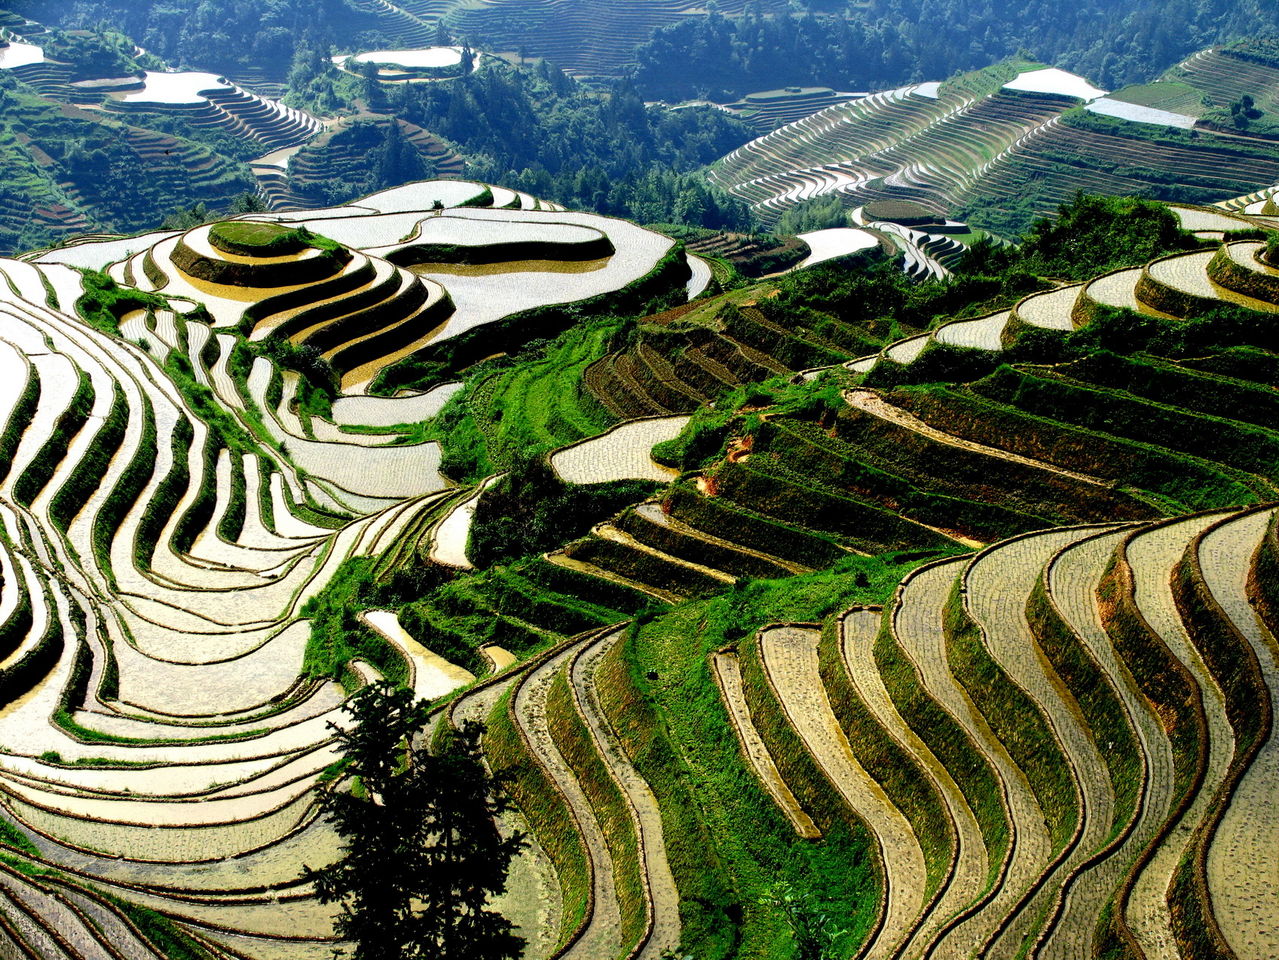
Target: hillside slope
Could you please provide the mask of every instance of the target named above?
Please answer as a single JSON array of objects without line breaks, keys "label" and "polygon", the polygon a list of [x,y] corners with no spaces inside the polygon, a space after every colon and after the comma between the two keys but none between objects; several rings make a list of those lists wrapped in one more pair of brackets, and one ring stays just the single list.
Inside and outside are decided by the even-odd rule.
[{"label": "hillside slope", "polygon": [[[908,199],[1002,233],[1014,236],[1078,191],[1204,203],[1279,182],[1273,147],[1258,126],[1214,133],[1194,116],[1163,110],[1146,115],[1132,110],[1122,90],[1113,96],[1051,68],[1012,63],[938,84],[911,85],[824,110],[745,145],[712,166],[711,181],[748,201],[770,222],[791,205],[831,194],[852,207],[881,199]],[[1228,52],[1207,51],[1186,62],[1177,90],[1185,93],[1191,81],[1204,83],[1202,95],[1226,105],[1249,91],[1259,103],[1279,92],[1279,68],[1230,56]],[[1206,77],[1211,66],[1214,75],[1234,71],[1211,95]],[[1147,87],[1145,99],[1162,102]]]}]

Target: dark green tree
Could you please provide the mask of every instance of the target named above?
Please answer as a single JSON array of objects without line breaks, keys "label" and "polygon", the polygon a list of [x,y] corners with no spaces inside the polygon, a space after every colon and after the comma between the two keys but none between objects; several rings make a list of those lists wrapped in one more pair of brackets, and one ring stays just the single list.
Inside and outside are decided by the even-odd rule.
[{"label": "dark green tree", "polygon": [[205,203],[201,201],[192,206],[179,209],[166,216],[162,222],[161,228],[167,230],[183,230],[209,222],[212,216]]},{"label": "dark green tree", "polygon": [[363,79],[362,90],[363,99],[368,110],[375,113],[383,113],[387,105],[386,95],[379,77],[379,68],[377,64],[371,61],[366,61],[357,65]]},{"label": "dark green tree", "polygon": [[525,842],[519,833],[503,839],[493,819],[509,806],[480,757],[483,724],[469,721],[450,733],[436,752],[430,752],[422,742],[428,715],[427,702],[414,699],[409,690],[383,681],[364,687],[344,707],[353,723],[334,729],[346,776],[322,793],[319,806],[342,840],[342,856],[321,869],[304,868],[304,879],[314,882],[319,900],[341,907],[335,925],[338,935],[350,944],[351,960],[514,960],[523,944],[506,918],[485,908],[490,897],[504,889],[510,862]]},{"label": "dark green tree", "polygon": [[427,177],[429,173],[419,152],[404,136],[398,120],[392,119],[385,126],[382,144],[378,153],[374,171],[373,189],[384,189]]},{"label": "dark green tree", "polygon": [[235,215],[268,211],[268,206],[259,194],[246,192],[235,198],[231,204],[230,213]]}]

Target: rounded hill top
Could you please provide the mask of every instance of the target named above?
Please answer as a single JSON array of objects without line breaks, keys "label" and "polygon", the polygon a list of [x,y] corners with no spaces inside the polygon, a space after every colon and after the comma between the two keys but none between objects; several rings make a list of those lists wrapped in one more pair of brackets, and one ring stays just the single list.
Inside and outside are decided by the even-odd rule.
[{"label": "rounded hill top", "polygon": [[276,223],[257,221],[227,221],[211,225],[208,234],[210,244],[224,252],[241,256],[274,257],[296,253],[311,245],[306,232]]}]

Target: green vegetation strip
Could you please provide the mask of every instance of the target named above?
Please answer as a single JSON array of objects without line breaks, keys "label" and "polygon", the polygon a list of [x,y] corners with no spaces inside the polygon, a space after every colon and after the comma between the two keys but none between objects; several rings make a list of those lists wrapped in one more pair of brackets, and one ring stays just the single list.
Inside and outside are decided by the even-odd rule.
[{"label": "green vegetation strip", "polygon": [[27,467],[14,483],[12,489],[14,500],[23,506],[29,507],[51,478],[62,462],[73,439],[88,420],[94,401],[94,391],[89,377],[83,370],[77,370],[78,379],[76,389],[67,408],[57,417],[49,432],[43,439],[42,445]]},{"label": "green vegetation strip", "polygon": [[624,327],[624,322],[610,315],[587,320],[565,331],[548,344],[527,351],[515,361],[490,362],[491,373],[477,369],[426,430],[425,437],[440,440],[444,451],[442,469],[451,477],[472,482],[512,466],[519,454],[543,452],[604,432],[615,421],[582,386],[582,374],[588,365],[607,354]]},{"label": "green vegetation strip", "polygon": [[113,383],[113,400],[109,412],[74,469],[51,499],[49,505],[49,515],[55,526],[65,532],[74,517],[100,486],[107,474],[111,461],[124,440],[129,412],[126,398],[118,383]]},{"label": "green vegetation strip", "polygon": [[506,789],[526,818],[535,837],[554,865],[561,894],[561,918],[559,935],[553,954],[557,954],[574,940],[590,917],[592,886],[586,850],[563,795],[536,760],[513,716],[514,691],[508,691],[500,699],[488,718],[483,750],[496,775],[503,779]]},{"label": "green vegetation strip", "polygon": [[1188,633],[1224,695],[1226,715],[1234,736],[1234,751],[1221,784],[1194,833],[1172,879],[1168,900],[1180,907],[1172,911],[1172,926],[1184,955],[1195,957],[1229,955],[1229,949],[1213,914],[1207,880],[1207,856],[1210,843],[1238,785],[1268,737],[1274,717],[1269,693],[1253,648],[1220,607],[1204,579],[1199,560],[1199,547],[1207,531],[1193,539],[1172,579],[1173,595]]},{"label": "green vegetation strip", "polygon": [[748,462],[728,463],[718,468],[712,476],[719,494],[737,505],[785,523],[839,535],[849,544],[870,553],[909,548],[946,551],[957,546],[949,537],[900,517],[888,508],[862,502],[807,482],[797,470],[786,470],[786,464],[753,458]]},{"label": "green vegetation strip", "polygon": [[136,310],[169,309],[168,301],[162,296],[118,285],[114,279],[104,272],[86,269],[81,271],[81,285],[84,291],[74,304],[75,312],[93,328],[117,338],[122,338],[119,325],[124,316]]},{"label": "green vegetation strip", "polygon": [[1072,383],[1047,372],[1035,373],[1004,367],[972,387],[982,395],[1044,417],[1218,461],[1250,471],[1271,480],[1279,480],[1279,436],[1274,431],[1198,414],[1142,400],[1113,390]]},{"label": "green vegetation strip", "polygon": [[20,590],[19,598],[9,616],[0,626],[0,659],[6,659],[19,649],[33,624],[33,610],[30,592],[33,585],[28,582],[6,584],[6,590]]},{"label": "green vegetation strip", "polygon": [[640,942],[645,935],[648,921],[647,896],[635,823],[627,800],[600,757],[601,747],[592,741],[590,733],[575,707],[566,674],[570,667],[566,664],[553,679],[546,698],[546,719],[555,742],[590,803],[605,839],[613,866],[613,886],[621,913],[620,943],[625,950]]},{"label": "green vegetation strip", "polygon": [[1131,866],[1115,894],[1113,911],[1107,918],[1112,929],[1102,931],[1102,942],[1115,941],[1135,953],[1138,948],[1127,922],[1127,903],[1138,877],[1195,799],[1206,771],[1208,744],[1206,721],[1197,683],[1184,664],[1175,656],[1142,615],[1135,599],[1135,585],[1124,542],[1112,557],[1097,589],[1098,613],[1143,696],[1154,706],[1170,744],[1173,762],[1172,807],[1158,831]]},{"label": "green vegetation strip", "polygon": [[367,557],[353,557],[345,559],[324,588],[304,605],[300,615],[311,620],[311,631],[300,672],[303,676],[342,679],[346,677],[346,666],[354,659],[364,660],[376,667],[383,676],[394,683],[407,684],[409,675],[409,665],[400,650],[358,620],[358,612],[375,605],[375,598],[370,597],[371,573],[375,560]]},{"label": "green vegetation strip", "polygon": [[[815,916],[821,913],[849,932],[836,947],[843,955],[865,940],[876,918],[880,898],[873,840],[850,816],[810,759],[808,765],[810,790],[822,792],[829,829],[819,841],[796,842],[791,828],[744,761],[709,665],[710,653],[729,644],[745,645],[746,638],[778,615],[804,621],[820,620],[859,602],[883,601],[904,572],[917,562],[891,556],[880,559],[849,556],[833,570],[741,585],[714,599],[685,603],[665,613],[644,613],[625,639],[606,654],[597,673],[602,703],[638,771],[652,787],[662,811],[665,843],[680,894],[684,942],[705,945],[698,956],[713,960],[730,956],[786,956],[790,938],[780,914],[759,902],[778,882],[791,884]],[[770,728],[760,730],[775,757],[787,756]],[[758,692],[761,679],[757,661],[746,683]],[[780,770],[793,790],[797,769]]]},{"label": "green vegetation strip", "polygon": [[891,804],[907,818],[922,849],[927,871],[925,893],[926,900],[937,893],[950,873],[956,848],[956,836],[941,797],[925,772],[905,750],[888,734],[862,700],[849,678],[840,646],[840,626],[837,617],[824,622],[818,652],[821,678],[835,715],[843,728],[853,753],[862,767],[872,775],[884,790]]},{"label": "green vegetation strip", "polygon": [[1060,851],[1074,836],[1079,819],[1078,800],[1070,766],[1040,709],[1021,688],[1013,682],[986,649],[981,630],[965,610],[957,582],[946,605],[944,619],[947,649],[954,673],[988,721],[993,731],[1026,778],[1045,819],[1054,852]]},{"label": "green vegetation strip", "polygon": [[1251,478],[1229,467],[1160,448],[1153,444],[1104,435],[1003,404],[966,390],[939,385],[894,389],[889,399],[939,430],[976,442],[1096,477],[1112,479],[1157,493],[1166,500],[1168,513],[1255,502],[1259,495],[1245,482]]},{"label": "green vegetation strip", "polygon": [[[49,584],[42,580],[40,586],[47,615],[45,629],[39,638],[15,661],[0,669],[0,700],[11,703],[26,694],[55,668],[62,656],[65,645],[65,631]],[[13,546],[6,534],[0,532],[0,536],[12,554]]]},{"label": "green vegetation strip", "polygon": [[695,528],[748,548],[794,563],[814,568],[830,566],[848,553],[829,538],[769,519],[726,502],[723,498],[702,496],[690,485],[682,481],[671,486],[663,501],[663,508],[673,517]]},{"label": "green vegetation strip", "polygon": [[876,640],[874,649],[876,666],[895,707],[911,728],[943,764],[961,791],[979,826],[988,856],[987,891],[991,890],[1003,869],[1003,862],[1010,853],[1008,816],[999,781],[990,764],[965,732],[948,712],[936,702],[924,687],[918,670],[903,651],[893,635],[890,625],[885,623]]},{"label": "green vegetation strip", "polygon": [[1271,634],[1279,637],[1279,512],[1271,520],[1254,560],[1249,576],[1249,596],[1255,596],[1258,609]]},{"label": "green vegetation strip", "polygon": [[28,362],[26,372],[26,381],[0,436],[0,481],[6,479],[12,467],[13,461],[26,430],[30,424],[38,408],[41,391],[41,382],[37,369]]},{"label": "green vegetation strip", "polygon": [[1079,708],[1085,726],[1108,770],[1115,801],[1110,839],[1118,835],[1134,817],[1143,788],[1141,748],[1126,712],[1109,678],[1062,616],[1046,590],[1046,572],[1037,582],[1027,605],[1027,619],[1036,643]]},{"label": "green vegetation strip", "polygon": [[1266,427],[1279,423],[1279,394],[1267,384],[1252,383],[1196,372],[1157,358],[1122,356],[1107,350],[1099,350],[1086,357],[1058,367],[1058,372],[1074,380],[1128,393],[1160,404],[1179,407],[1200,414]]}]

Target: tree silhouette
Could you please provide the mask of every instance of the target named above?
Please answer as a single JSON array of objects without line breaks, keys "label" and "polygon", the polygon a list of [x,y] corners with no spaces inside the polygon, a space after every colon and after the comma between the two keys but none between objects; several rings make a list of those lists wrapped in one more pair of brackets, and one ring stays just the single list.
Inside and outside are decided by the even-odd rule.
[{"label": "tree silhouette", "polygon": [[411,142],[405,138],[398,120],[392,119],[384,128],[383,138],[374,169],[374,189],[384,189],[423,178],[427,172],[421,156]]},{"label": "tree silhouette", "polygon": [[520,834],[502,838],[493,819],[509,805],[497,792],[499,785],[480,760],[482,724],[470,721],[448,734],[435,754],[420,743],[427,720],[427,703],[415,700],[409,691],[383,681],[365,687],[343,707],[354,722],[346,729],[333,725],[346,776],[322,793],[319,805],[343,841],[341,858],[321,869],[304,868],[303,878],[314,883],[320,901],[341,906],[334,928],[351,947],[351,960],[514,960],[524,943],[504,916],[484,908],[489,897],[504,890],[509,864],[525,842]]}]

